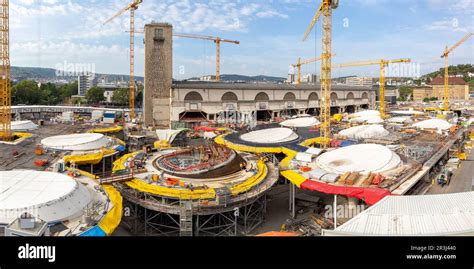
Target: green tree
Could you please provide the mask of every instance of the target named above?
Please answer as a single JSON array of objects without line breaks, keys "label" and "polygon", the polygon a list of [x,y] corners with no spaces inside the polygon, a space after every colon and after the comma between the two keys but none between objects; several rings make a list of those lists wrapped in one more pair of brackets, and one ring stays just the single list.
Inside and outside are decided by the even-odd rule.
[{"label": "green tree", "polygon": [[39,89],[37,82],[32,80],[23,80],[15,85],[12,89],[12,100],[13,104],[17,104],[34,105],[40,104],[42,97],[41,91]]},{"label": "green tree", "polygon": [[61,103],[62,99],[61,100],[60,92],[56,85],[51,83],[45,83],[47,84],[42,84],[40,87],[41,97],[42,95],[41,104],[44,105],[56,105],[60,103]]},{"label": "green tree", "polygon": [[59,92],[60,90],[60,95],[63,102],[65,102],[69,100],[73,95],[77,95],[78,93],[78,83],[79,82],[75,81],[74,82],[67,84],[61,86]]},{"label": "green tree", "polygon": [[85,96],[88,103],[100,103],[100,102],[105,100],[104,91],[103,89],[97,87],[93,87],[87,91],[86,96]]},{"label": "green tree", "polygon": [[115,91],[114,92],[112,98],[112,102],[118,104],[122,105],[126,105],[130,102],[128,102],[129,96],[129,89],[127,88],[122,88]]},{"label": "green tree", "polygon": [[404,100],[408,100],[410,96],[414,95],[413,94],[413,88],[407,87],[402,87],[399,89],[400,97]]}]

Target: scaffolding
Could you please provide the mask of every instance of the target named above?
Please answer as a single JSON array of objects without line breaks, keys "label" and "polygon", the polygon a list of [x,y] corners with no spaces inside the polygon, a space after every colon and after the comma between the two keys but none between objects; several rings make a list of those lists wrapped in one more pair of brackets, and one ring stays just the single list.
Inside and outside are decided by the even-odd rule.
[{"label": "scaffolding", "polygon": [[[125,198],[125,210],[122,221],[124,227],[134,235],[155,236],[234,236],[247,235],[264,222],[266,213],[266,193],[250,199],[245,199],[237,203],[227,204],[221,207],[205,208],[193,205],[193,201],[187,200],[177,200],[161,197],[157,197],[147,194],[136,192],[135,190],[125,188],[122,184],[121,191]],[[156,205],[161,203],[161,207]],[[199,204],[194,201],[194,204]]]}]

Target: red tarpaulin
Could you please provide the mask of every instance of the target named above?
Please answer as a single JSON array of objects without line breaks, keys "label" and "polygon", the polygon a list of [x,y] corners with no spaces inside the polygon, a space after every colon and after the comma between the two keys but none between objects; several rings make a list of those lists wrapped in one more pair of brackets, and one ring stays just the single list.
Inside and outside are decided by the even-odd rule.
[{"label": "red tarpaulin", "polygon": [[196,131],[211,132],[217,131],[217,128],[202,126],[198,126],[194,127],[195,132]]},{"label": "red tarpaulin", "polygon": [[301,185],[301,189],[316,191],[328,194],[333,194],[342,195],[346,196],[360,199],[364,201],[369,205],[373,205],[382,199],[387,196],[392,195],[391,192],[385,189],[377,188],[350,187],[342,186],[336,186],[310,180],[305,180]]}]

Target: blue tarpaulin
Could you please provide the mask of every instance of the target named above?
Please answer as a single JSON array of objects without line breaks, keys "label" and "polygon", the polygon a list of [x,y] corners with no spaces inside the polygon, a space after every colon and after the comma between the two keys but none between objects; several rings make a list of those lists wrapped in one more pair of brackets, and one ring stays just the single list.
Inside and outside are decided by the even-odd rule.
[{"label": "blue tarpaulin", "polygon": [[340,145],[340,147],[345,147],[350,146],[356,144],[354,142],[348,141],[343,141]]},{"label": "blue tarpaulin", "polygon": [[98,226],[96,226],[79,235],[81,237],[105,237],[106,235],[106,233]]},{"label": "blue tarpaulin", "polygon": [[116,147],[115,150],[120,152],[124,152],[126,150],[125,146],[121,145],[120,145]]}]

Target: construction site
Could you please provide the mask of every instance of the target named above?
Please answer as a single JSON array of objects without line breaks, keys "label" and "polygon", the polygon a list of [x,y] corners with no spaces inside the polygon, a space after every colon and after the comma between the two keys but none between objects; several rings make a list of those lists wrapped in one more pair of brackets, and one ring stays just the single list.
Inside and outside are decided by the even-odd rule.
[{"label": "construction site", "polygon": [[[339,0],[317,0],[316,12],[304,36],[305,41],[317,27],[322,27],[322,52],[310,60],[297,59],[298,77],[296,84],[227,83],[221,81],[220,46],[224,43],[239,45],[239,41],[210,36],[173,33],[173,24],[149,22],[141,30],[135,24],[135,13],[143,1],[134,0],[107,21],[104,25],[121,16],[130,14],[130,68],[129,108],[70,106],[12,106],[9,43],[9,0],[1,0],[0,27],[0,235],[11,236],[353,236],[419,236],[474,235],[474,188],[472,178],[474,171],[472,144],[474,140],[474,101],[450,98],[448,56],[473,36],[472,32],[460,40],[446,40],[455,45],[440,52],[445,63],[443,100],[436,102],[401,102],[394,104],[385,101],[385,70],[388,66],[412,62],[408,58],[333,63],[332,13],[338,11]],[[207,40],[216,44],[216,73],[214,81],[190,83],[173,80],[173,37]],[[373,65],[380,71],[380,87],[333,85],[332,73],[334,69]],[[135,37],[144,34],[145,70],[143,107],[135,106]],[[320,82],[310,85],[301,83],[301,65],[320,61]]]}]

